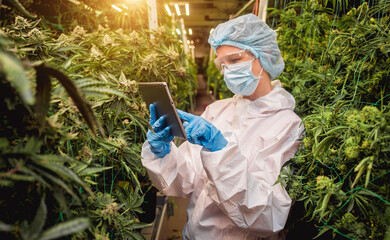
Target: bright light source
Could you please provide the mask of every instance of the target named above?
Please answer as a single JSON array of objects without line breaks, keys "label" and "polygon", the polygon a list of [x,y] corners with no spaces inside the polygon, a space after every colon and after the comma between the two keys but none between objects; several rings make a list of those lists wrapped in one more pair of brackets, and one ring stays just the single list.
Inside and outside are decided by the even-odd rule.
[{"label": "bright light source", "polygon": [[190,42],[191,41],[187,40],[187,44],[190,44]]},{"label": "bright light source", "polygon": [[71,2],[75,4],[75,5],[79,5],[81,3],[79,1],[75,0],[68,0]]},{"label": "bright light source", "polygon": [[176,31],[178,35],[181,35],[181,33],[179,29],[177,28],[176,27]]},{"label": "bright light source", "polygon": [[214,29],[213,27],[210,31],[210,35],[214,30]]},{"label": "bright light source", "polygon": [[122,4],[122,6],[124,9],[128,9],[128,7],[124,4]]},{"label": "bright light source", "polygon": [[191,28],[189,28],[189,35],[192,35],[193,33]]},{"label": "bright light source", "polygon": [[112,5],[112,7],[116,10],[120,12],[122,12],[122,9],[116,6],[117,5]]},{"label": "bright light source", "polygon": [[172,16],[172,14],[170,9],[168,5],[169,4],[165,4],[165,8],[169,16]]},{"label": "bright light source", "polygon": [[128,15],[128,13],[124,13],[124,15]]},{"label": "bright light source", "polygon": [[178,16],[181,16],[181,14],[178,4],[175,4],[175,8]]},{"label": "bright light source", "polygon": [[189,12],[189,5],[187,2],[185,5],[186,14],[188,17],[190,13]]},{"label": "bright light source", "polygon": [[187,34],[187,32],[184,28],[183,30],[183,34]]}]

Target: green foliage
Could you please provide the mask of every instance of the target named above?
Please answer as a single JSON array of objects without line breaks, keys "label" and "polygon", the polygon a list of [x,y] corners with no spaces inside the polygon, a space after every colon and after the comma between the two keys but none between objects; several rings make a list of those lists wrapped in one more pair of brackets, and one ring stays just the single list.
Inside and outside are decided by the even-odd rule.
[{"label": "green foliage", "polygon": [[31,19],[35,19],[37,16],[33,14],[32,14],[26,10],[24,6],[17,0],[9,0],[9,3],[16,9],[24,16]]},{"label": "green foliage", "polygon": [[[145,30],[145,18],[129,27],[127,18],[116,24],[108,24],[107,17],[109,13],[98,8],[109,1],[96,1],[95,11],[86,11],[83,4],[75,6],[66,1],[58,1],[61,11],[56,22],[41,19],[30,21],[18,16],[12,24],[7,20],[1,20],[2,29],[0,39],[0,82],[3,100],[0,105],[1,118],[0,125],[0,207],[2,214],[0,221],[0,239],[53,239],[67,236],[73,239],[144,239],[138,230],[148,225],[138,221],[138,214],[142,213],[143,195],[151,186],[140,160],[140,153],[148,126],[148,110],[138,94],[137,83],[141,81],[167,81],[179,109],[187,110],[192,107],[192,100],[196,90],[196,72],[195,63],[185,55],[182,45],[169,28],[163,26],[153,31]],[[131,19],[144,15],[130,15],[131,11],[139,11],[135,8],[128,11]],[[91,7],[94,1],[82,1]],[[90,24],[86,28],[77,24]],[[125,31],[118,27],[129,29]]]},{"label": "green foliage", "polygon": [[332,231],[334,238],[344,237],[350,239],[383,239],[389,226],[389,216],[388,207],[390,203],[389,182],[389,138],[390,134],[389,121],[390,117],[389,88],[390,71],[388,53],[388,47],[390,15],[387,1],[379,2],[371,8],[365,3],[342,16],[334,15],[318,1],[290,3],[283,11],[274,9],[271,13],[280,15],[280,23],[278,27],[278,42],[286,63],[286,69],[280,77],[284,87],[292,93],[296,99],[297,113],[303,117],[306,131],[302,139],[303,145],[288,166],[296,171],[287,173],[285,180],[291,197],[304,203],[306,211],[304,220],[312,222],[319,230],[318,239]]}]

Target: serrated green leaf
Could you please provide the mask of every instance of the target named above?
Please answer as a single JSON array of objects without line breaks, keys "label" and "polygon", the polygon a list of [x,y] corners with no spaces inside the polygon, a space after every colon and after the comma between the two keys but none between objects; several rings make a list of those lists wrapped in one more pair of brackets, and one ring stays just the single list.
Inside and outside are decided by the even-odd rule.
[{"label": "serrated green leaf", "polygon": [[112,95],[129,100],[129,98],[121,92],[113,89],[108,88],[92,87],[86,87],[82,89],[84,93],[88,94],[89,93],[98,93],[107,95],[111,96]]},{"label": "serrated green leaf", "polygon": [[319,237],[326,232],[330,230],[331,229],[327,226],[324,226],[322,229],[313,239],[315,239]]},{"label": "serrated green leaf", "polygon": [[0,232],[10,232],[14,230],[14,226],[10,225],[0,221]]},{"label": "serrated green leaf", "polygon": [[81,68],[83,68],[91,66],[91,63],[79,63],[73,66],[68,68],[67,71],[68,72],[73,72]]},{"label": "serrated green leaf", "polygon": [[131,223],[131,228],[134,229],[140,229],[148,227],[152,225],[151,223],[133,223],[132,225]]},{"label": "serrated green leaf", "polygon": [[108,84],[108,83],[96,81],[91,80],[89,81],[85,81],[81,82],[77,81],[76,84],[76,85],[80,90],[84,92],[83,88],[91,87],[96,86],[107,86]]},{"label": "serrated green leaf", "polygon": [[1,179],[0,180],[0,186],[5,187],[12,187],[14,184],[14,182],[9,180]]},{"label": "serrated green leaf", "polygon": [[62,46],[64,47],[59,47],[54,49],[55,52],[65,52],[73,50],[79,50],[80,48],[81,47],[73,46]]},{"label": "serrated green leaf", "polygon": [[95,131],[97,127],[103,136],[105,136],[104,130],[98,122],[94,113],[89,103],[79,91],[75,85],[73,83],[66,75],[59,71],[53,68],[47,67],[45,67],[45,68],[49,75],[53,76],[54,77],[60,82],[74,102],[81,114],[82,114],[88,125],[91,129],[93,134],[96,134]]},{"label": "serrated green leaf", "polygon": [[[77,200],[79,201],[80,200],[77,196],[66,183],[59,178],[56,177],[47,172],[44,171],[40,169],[36,169],[36,171],[40,173],[41,175],[45,177],[49,180],[53,182],[53,183],[58,185],[58,186],[62,188]],[[50,185],[50,186],[51,187],[53,184]]]},{"label": "serrated green leaf", "polygon": [[28,176],[20,174],[12,174],[0,173],[0,177],[9,179],[15,181],[26,181],[31,182],[35,181],[35,178],[31,176]]},{"label": "serrated green leaf", "polygon": [[70,157],[65,155],[49,154],[46,154],[37,156],[36,157],[41,160],[53,162],[61,164],[63,163],[67,163],[76,162],[74,159]]},{"label": "serrated green leaf", "polygon": [[133,231],[132,231],[128,233],[129,235],[129,237],[131,237],[136,240],[145,240],[145,237],[141,234],[137,232]]},{"label": "serrated green leaf", "polygon": [[34,137],[30,137],[25,145],[23,150],[25,154],[26,153],[30,153],[30,154],[34,153],[38,153],[40,150],[43,143],[38,139]]},{"label": "serrated green leaf", "polygon": [[45,203],[45,199],[44,196],[41,200],[41,202],[33,221],[31,224],[30,229],[30,233],[31,239],[37,239],[41,232],[46,221],[47,213],[47,208]]},{"label": "serrated green leaf", "polygon": [[28,18],[35,19],[37,16],[34,14],[29,13],[24,7],[18,0],[7,0],[18,10],[19,10],[22,15]]},{"label": "serrated green leaf", "polygon": [[78,173],[80,177],[81,176],[85,176],[90,175],[96,173],[102,172],[113,168],[113,166],[109,167],[105,167],[93,168],[87,168],[83,170]]},{"label": "serrated green leaf", "polygon": [[352,211],[354,207],[354,200],[353,197],[349,203],[347,210],[348,213]]},{"label": "serrated green leaf", "polygon": [[326,136],[333,136],[339,134],[339,132],[343,130],[347,130],[349,128],[346,126],[338,126],[336,127],[335,127],[331,129],[323,134],[321,135]]},{"label": "serrated green leaf", "polygon": [[317,156],[319,156],[320,153],[324,154],[326,150],[327,149],[329,148],[331,144],[334,139],[334,136],[329,136],[327,137],[322,140],[321,141],[316,147],[315,145],[315,149],[314,154]]},{"label": "serrated green leaf", "polygon": [[7,138],[2,137],[1,139],[0,137],[0,150],[8,148],[9,144],[9,142]]},{"label": "serrated green leaf", "polygon": [[68,69],[71,64],[72,64],[73,60],[74,60],[79,57],[81,56],[78,54],[76,55],[75,55],[67,59],[62,66],[64,70],[65,69]]},{"label": "serrated green leaf", "polygon": [[24,220],[20,226],[20,235],[23,240],[38,240],[42,232],[42,228],[46,220],[47,212],[46,203],[45,205],[44,198],[41,198],[41,202],[33,221],[30,225],[27,220]]},{"label": "serrated green leaf", "polygon": [[0,50],[0,70],[5,73],[7,81],[9,81],[11,85],[15,88],[20,95],[25,104],[32,105],[36,102],[32,92],[31,86],[31,82],[25,73],[25,71],[20,61],[14,56],[10,54]]},{"label": "serrated green leaf", "polygon": [[41,240],[47,240],[54,239],[76,233],[86,229],[89,225],[89,219],[87,218],[78,218],[62,223],[58,224],[45,231],[42,235]]},{"label": "serrated green leaf", "polygon": [[42,161],[36,161],[34,162],[44,168],[46,168],[52,171],[63,178],[71,180],[80,185],[92,196],[93,194],[89,187],[71,170],[65,166],[58,164]]},{"label": "serrated green leaf", "polygon": [[84,179],[85,182],[90,184],[91,185],[97,185],[98,183],[88,179]]}]

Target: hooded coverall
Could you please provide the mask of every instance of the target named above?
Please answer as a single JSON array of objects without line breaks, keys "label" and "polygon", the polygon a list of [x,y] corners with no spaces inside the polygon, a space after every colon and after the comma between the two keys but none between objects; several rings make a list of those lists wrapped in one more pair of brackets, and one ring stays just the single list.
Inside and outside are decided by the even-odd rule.
[{"label": "hooded coverall", "polygon": [[232,98],[217,101],[208,106],[202,116],[222,132],[228,143],[222,150],[211,152],[201,146],[192,144],[187,141],[177,147],[171,142],[171,152],[162,158],[156,158],[152,152],[147,141],[143,144],[142,155],[142,163],[146,168],[153,183],[162,193],[168,196],[179,196],[185,198],[190,198],[187,210],[188,220],[183,231],[183,239],[215,240],[278,239],[278,232],[283,229],[291,206],[291,200],[288,194],[281,184],[275,184],[283,164],[293,156],[299,144],[299,139],[303,131],[303,126],[299,117],[294,113],[295,103],[294,97],[281,87],[280,80],[272,81],[273,90],[268,94],[253,101],[244,98],[238,94]]}]

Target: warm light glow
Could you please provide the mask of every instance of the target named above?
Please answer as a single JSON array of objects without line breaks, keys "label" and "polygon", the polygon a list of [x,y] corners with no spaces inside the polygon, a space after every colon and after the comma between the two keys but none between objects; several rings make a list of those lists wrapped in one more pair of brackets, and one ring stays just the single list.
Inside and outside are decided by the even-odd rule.
[{"label": "warm light glow", "polygon": [[190,44],[190,42],[191,41],[187,40],[187,44]]},{"label": "warm light glow", "polygon": [[192,35],[193,33],[191,28],[189,28],[189,35]]},{"label": "warm light glow", "polygon": [[183,34],[187,34],[187,32],[184,28],[183,30]]},{"label": "warm light glow", "polygon": [[214,30],[214,29],[213,27],[210,31],[210,35]]},{"label": "warm light glow", "polygon": [[178,35],[181,35],[181,33],[179,29],[177,28],[176,27],[176,31]]},{"label": "warm light glow", "polygon": [[112,7],[116,10],[120,12],[122,12],[122,9],[116,6],[117,5],[112,5]]},{"label": "warm light glow", "polygon": [[172,14],[170,9],[168,5],[169,4],[165,4],[165,8],[169,16],[172,16]]},{"label": "warm light glow", "polygon": [[81,3],[79,1],[75,0],[67,0],[69,1],[75,4],[75,5],[79,5]]},{"label": "warm light glow", "polygon": [[187,2],[185,5],[186,14],[188,17],[190,13],[189,12],[189,5]]},{"label": "warm light glow", "polygon": [[128,7],[126,5],[122,4],[122,6],[124,9],[128,9]]},{"label": "warm light glow", "polygon": [[178,4],[175,4],[175,8],[178,16],[181,16],[181,14]]}]

